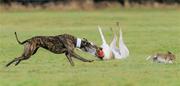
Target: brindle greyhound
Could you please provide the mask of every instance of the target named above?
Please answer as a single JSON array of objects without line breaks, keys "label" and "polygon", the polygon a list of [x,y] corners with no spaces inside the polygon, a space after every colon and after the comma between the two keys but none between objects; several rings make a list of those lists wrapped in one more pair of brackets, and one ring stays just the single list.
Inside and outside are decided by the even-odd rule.
[{"label": "brindle greyhound", "polygon": [[28,59],[37,52],[37,50],[41,47],[48,50],[52,52],[52,53],[59,54],[65,53],[66,56],[72,66],[74,66],[74,62],[73,62],[71,57],[73,57],[80,60],[84,62],[91,62],[94,60],[88,60],[84,58],[83,58],[74,52],[75,47],[76,48],[79,48],[84,51],[92,54],[96,56],[97,57],[102,58],[102,54],[101,56],[98,56],[98,52],[103,50],[102,49],[102,48],[92,44],[92,43],[83,38],[82,40],[73,36],[68,34],[64,34],[55,36],[36,36],[26,40],[22,42],[20,42],[17,36],[16,32],[15,31],[15,36],[18,43],[22,45],[24,44],[24,50],[23,54],[19,57],[14,59],[7,64],[6,67],[7,67],[13,63],[16,62],[15,65],[18,65],[22,60],[26,60]]}]

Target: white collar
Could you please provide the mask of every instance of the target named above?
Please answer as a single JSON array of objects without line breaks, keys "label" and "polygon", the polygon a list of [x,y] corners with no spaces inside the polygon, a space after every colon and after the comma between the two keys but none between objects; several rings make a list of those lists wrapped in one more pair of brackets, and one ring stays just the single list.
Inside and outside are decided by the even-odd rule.
[{"label": "white collar", "polygon": [[81,39],[79,38],[77,38],[76,45],[77,48],[80,48],[81,46]]}]

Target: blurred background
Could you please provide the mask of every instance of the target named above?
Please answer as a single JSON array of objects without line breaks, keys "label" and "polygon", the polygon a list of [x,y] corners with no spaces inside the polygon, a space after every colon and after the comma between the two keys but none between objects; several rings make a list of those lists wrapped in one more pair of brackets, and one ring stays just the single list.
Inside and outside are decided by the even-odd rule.
[{"label": "blurred background", "polygon": [[22,10],[26,8],[26,9],[29,8],[43,9],[60,10],[91,10],[103,8],[125,7],[165,7],[169,6],[172,7],[176,7],[180,4],[180,0],[0,0],[1,8],[1,10],[5,8],[6,10],[11,8],[16,9]]}]

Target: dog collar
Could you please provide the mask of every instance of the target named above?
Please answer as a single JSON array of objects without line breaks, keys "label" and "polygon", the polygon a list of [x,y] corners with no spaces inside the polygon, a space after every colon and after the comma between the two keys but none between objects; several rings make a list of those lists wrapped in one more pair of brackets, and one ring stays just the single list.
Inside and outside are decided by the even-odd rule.
[{"label": "dog collar", "polygon": [[81,46],[81,39],[79,38],[77,38],[76,45],[77,48],[80,48]]}]

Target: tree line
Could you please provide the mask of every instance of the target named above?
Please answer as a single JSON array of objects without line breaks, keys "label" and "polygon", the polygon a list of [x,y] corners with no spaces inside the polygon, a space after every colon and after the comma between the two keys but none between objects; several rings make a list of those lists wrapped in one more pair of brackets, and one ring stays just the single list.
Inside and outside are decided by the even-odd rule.
[{"label": "tree line", "polygon": [[73,2],[82,3],[94,3],[94,4],[103,2],[110,3],[116,2],[117,3],[122,4],[120,5],[125,6],[127,4],[131,5],[132,4],[141,4],[139,5],[144,4],[151,4],[155,3],[164,4],[180,4],[180,0],[0,0],[1,5],[2,4],[6,4],[10,5],[12,3],[18,3],[23,5],[34,4],[42,5],[48,3],[64,3],[64,4]]}]

